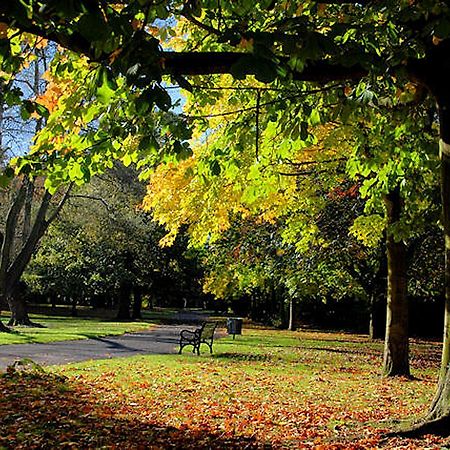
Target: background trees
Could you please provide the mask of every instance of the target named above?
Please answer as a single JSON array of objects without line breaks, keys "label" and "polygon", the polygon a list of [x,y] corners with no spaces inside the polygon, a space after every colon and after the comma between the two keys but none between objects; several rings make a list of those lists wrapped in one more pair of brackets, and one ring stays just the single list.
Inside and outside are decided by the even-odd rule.
[{"label": "background trees", "polygon": [[[76,74],[95,86],[92,93],[81,89],[83,102],[75,96],[65,97],[64,112],[49,118],[52,132],[76,148],[75,152],[50,142],[47,134],[40,137],[63,159],[51,158],[48,166],[55,170],[47,183],[52,189],[70,179],[82,182],[100,168],[103,154],[134,160],[144,155],[143,166],[190,157],[187,140],[192,136],[186,125],[195,118],[190,115],[179,120],[166,112],[172,103],[162,84],[163,74],[169,74],[183,86],[194,92],[196,80],[205,83],[207,79],[187,80],[182,77],[231,73],[235,79],[243,80],[249,75],[274,89],[252,89],[244,94],[233,89],[226,103],[246,104],[239,112],[253,112],[250,120],[244,113],[236,123],[226,123],[213,138],[217,144],[215,153],[200,157],[198,175],[212,181],[209,191],[218,186],[216,179],[220,173],[238,173],[229,177],[238,187],[239,199],[245,199],[250,213],[255,202],[264,203],[279,186],[284,193],[293,187],[280,181],[269,164],[290,155],[290,143],[302,143],[302,150],[315,143],[308,127],[324,122],[344,120],[360,102],[377,111],[377,124],[387,126],[383,109],[394,110],[412,102],[422,104],[428,93],[437,102],[440,138],[442,199],[446,254],[450,252],[449,174],[450,168],[450,98],[448,94],[450,11],[446,2],[433,1],[416,4],[405,0],[396,5],[386,2],[346,2],[308,3],[263,1],[253,2],[166,2],[156,5],[131,0],[120,7],[108,2],[94,5],[86,1],[66,5],[50,0],[27,4],[18,0],[0,6],[0,18],[4,24],[2,52],[5,70],[11,72],[17,59],[14,49],[14,28],[47,37],[91,61],[69,57],[56,66],[55,74],[67,78]],[[403,164],[394,161],[400,152],[393,147],[394,160],[378,172],[386,178],[381,192],[388,200],[396,192],[409,193],[401,183]],[[400,215],[392,214],[386,232],[391,261],[403,251]],[[448,405],[450,342],[448,316],[445,327],[440,403]],[[311,221],[305,220],[303,212],[288,221],[292,236],[303,234],[296,246],[300,248],[311,245]],[[404,274],[389,270],[390,313],[405,295]],[[240,145],[248,146],[251,139],[255,145],[254,164],[244,155],[248,170],[239,181]],[[406,348],[407,340],[403,331],[396,344],[387,337],[386,347],[392,355],[395,348]],[[270,158],[269,137],[282,139],[289,145],[276,148],[274,160]],[[214,239],[228,224],[222,211],[211,232]],[[35,158],[18,160],[18,172],[39,166]],[[180,45],[169,52],[163,49],[169,34],[175,34]],[[450,265],[446,257],[446,299],[450,302]],[[322,207],[319,194],[315,206],[307,205],[307,219]],[[85,105],[85,114],[72,115],[73,105]],[[448,410],[440,407],[434,417],[447,420]],[[197,101],[201,108],[215,96],[200,96]],[[236,191],[228,190],[227,202],[236,204]],[[206,140],[209,131],[204,129],[194,138]],[[155,144],[155,130],[163,136],[162,145]],[[406,364],[400,363],[394,373],[407,372]],[[312,161],[295,159],[293,163],[301,167]],[[183,30],[172,30],[175,20]],[[278,203],[275,214],[285,214]],[[401,130],[396,129],[394,139],[401,137]],[[378,218],[378,230],[386,224]],[[262,129],[268,130],[265,137],[260,134]],[[91,30],[103,30],[94,35]],[[69,137],[65,130],[74,131]]]},{"label": "background trees", "polygon": [[66,209],[58,221],[50,229],[39,251],[32,261],[25,278],[32,291],[55,303],[72,305],[85,304],[99,308],[115,308],[119,319],[141,318],[142,296],[150,307],[155,302],[181,306],[185,304],[196,305],[201,298],[197,279],[200,275],[194,259],[189,257],[182,236],[178,239],[173,248],[164,250],[159,247],[159,240],[163,235],[161,228],[154,223],[150,215],[139,208],[145,189],[134,168],[117,163],[114,168],[99,177],[93,179],[90,184],[73,192]]}]

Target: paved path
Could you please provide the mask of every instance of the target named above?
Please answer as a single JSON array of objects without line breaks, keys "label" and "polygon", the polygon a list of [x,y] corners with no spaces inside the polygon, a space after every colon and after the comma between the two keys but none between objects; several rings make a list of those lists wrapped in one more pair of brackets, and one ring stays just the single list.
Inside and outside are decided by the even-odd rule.
[{"label": "paved path", "polygon": [[[96,359],[123,357],[144,354],[171,354],[176,353],[180,330],[192,326],[192,322],[185,325],[161,325],[147,331],[125,334],[120,336],[102,337],[85,340],[55,342],[46,344],[22,344],[0,345],[0,372],[17,360],[28,358],[42,365],[52,365]],[[183,317],[188,322],[193,319],[192,315]]]}]

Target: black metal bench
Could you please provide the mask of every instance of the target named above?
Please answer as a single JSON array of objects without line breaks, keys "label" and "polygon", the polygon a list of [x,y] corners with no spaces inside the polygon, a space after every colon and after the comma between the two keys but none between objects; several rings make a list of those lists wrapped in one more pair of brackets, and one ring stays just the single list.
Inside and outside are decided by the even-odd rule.
[{"label": "black metal bench", "polygon": [[217,322],[203,322],[201,326],[193,331],[185,329],[181,331],[180,335],[180,339],[179,346],[180,344],[179,354],[181,354],[184,347],[189,345],[193,345],[193,353],[197,352],[198,356],[200,353],[200,346],[202,343],[207,344],[212,354],[212,349],[214,337],[214,333],[217,326]]}]

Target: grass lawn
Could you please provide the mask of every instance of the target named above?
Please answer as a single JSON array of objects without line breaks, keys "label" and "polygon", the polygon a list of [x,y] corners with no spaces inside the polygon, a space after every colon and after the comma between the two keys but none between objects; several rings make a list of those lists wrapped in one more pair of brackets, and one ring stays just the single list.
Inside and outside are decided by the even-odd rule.
[{"label": "grass lawn", "polygon": [[380,377],[382,343],[372,342],[362,336],[333,333],[305,332],[292,333],[254,328],[234,340],[227,338],[216,341],[213,357],[206,352],[199,357],[188,352],[182,355],[156,355],[81,363],[53,368],[47,373],[9,374],[0,379],[0,426],[4,431],[0,438],[0,445],[9,448],[157,448],[234,449],[257,448],[328,449],[425,449],[444,448],[444,439],[428,436],[421,439],[382,438],[381,433],[398,425],[402,419],[422,416],[432,399],[439,360],[440,344],[412,342],[413,380],[401,378],[385,379]]},{"label": "grass lawn", "polygon": [[119,335],[126,332],[137,331],[150,328],[152,324],[148,321],[132,322],[119,322],[103,320],[98,318],[78,318],[59,316],[33,315],[30,315],[31,320],[44,326],[43,328],[27,327],[15,327],[11,333],[0,333],[0,345],[7,344],[38,343],[43,343],[66,340],[77,340],[110,335]]}]

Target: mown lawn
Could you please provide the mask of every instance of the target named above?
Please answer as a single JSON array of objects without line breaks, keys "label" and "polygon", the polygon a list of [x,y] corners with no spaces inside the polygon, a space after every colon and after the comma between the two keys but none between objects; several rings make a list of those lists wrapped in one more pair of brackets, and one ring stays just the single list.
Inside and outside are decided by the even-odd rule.
[{"label": "mown lawn", "polygon": [[380,378],[381,343],[374,343],[361,336],[332,333],[300,332],[293,334],[271,330],[245,330],[245,334],[234,341],[229,338],[217,340],[213,357],[206,353],[197,358],[188,352],[183,355],[159,355],[80,363],[54,368],[47,374],[10,374],[0,380],[0,428],[5,431],[0,435],[0,444],[8,448],[174,448],[219,449],[223,448],[362,449],[380,448],[395,449],[426,449],[443,448],[444,440],[430,436],[420,439],[382,438],[382,433],[397,426],[405,418],[418,417],[425,412],[434,392],[440,349],[439,344],[414,342],[412,346],[414,380]]},{"label": "mown lawn", "polygon": [[99,318],[77,318],[60,316],[30,315],[31,320],[43,326],[42,328],[36,327],[14,327],[11,333],[0,333],[0,345],[9,344],[36,343],[43,343],[67,340],[77,340],[112,335],[119,335],[123,333],[148,329],[152,326],[150,322],[146,321],[134,322],[121,322],[98,319]]}]

